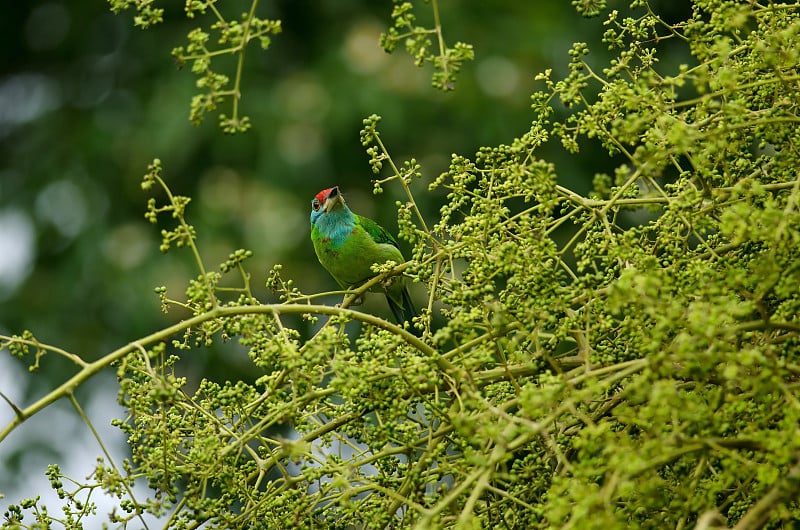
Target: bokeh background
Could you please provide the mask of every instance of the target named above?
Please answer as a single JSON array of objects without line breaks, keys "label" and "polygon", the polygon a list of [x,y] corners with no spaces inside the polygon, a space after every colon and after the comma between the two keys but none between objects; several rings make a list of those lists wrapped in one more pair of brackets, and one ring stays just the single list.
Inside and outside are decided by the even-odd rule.
[{"label": "bokeh background", "polygon": [[[30,328],[38,339],[93,360],[180,317],[161,313],[154,287],[165,284],[173,297],[180,297],[188,279],[197,276],[188,252],[159,253],[160,229],[144,220],[146,198],[139,185],[148,163],[156,156],[163,161],[165,178],[175,193],[193,197],[187,217],[197,227],[200,251],[212,271],[237,247],[254,251],[249,267],[257,295],[265,302],[275,301],[263,284],[274,263],[305,292],[327,291],[337,287],[316,261],[308,236],[308,202],[320,189],[339,184],[353,209],[395,230],[398,190],[389,186],[383,195],[373,196],[368,158],[358,139],[363,117],[380,114],[382,138],[397,162],[413,157],[422,164],[423,177],[413,187],[424,214],[435,222],[443,195],[426,191],[429,183],[448,167],[451,152],[471,156],[481,146],[508,143],[527,130],[533,117],[529,95],[539,87],[533,76],[550,67],[556,79],[567,75],[568,49],[574,41],[587,41],[600,68],[605,60],[601,20],[580,18],[568,3],[545,0],[478,2],[451,0],[439,1],[446,41],[466,41],[475,47],[475,60],[464,65],[454,92],[442,93],[430,87],[431,68],[417,68],[402,48],[389,55],[378,46],[379,35],[390,25],[391,2],[362,0],[264,0],[259,4],[260,16],[282,19],[283,29],[266,53],[254,46],[248,50],[241,107],[254,124],[247,134],[224,136],[213,115],[197,128],[187,119],[195,79],[187,69],[178,70],[170,53],[196,24],[183,18],[180,1],[167,10],[165,23],[144,31],[134,27],[130,12],[114,16],[102,0],[30,0],[5,2],[0,27],[0,334],[14,334]],[[0,447],[0,514],[6,504],[46,490],[46,463],[59,462],[81,479],[90,472],[99,448],[66,402],[23,424]],[[20,405],[28,405],[71,374],[72,367],[52,354],[44,358],[39,375],[29,376],[25,365],[0,352],[0,391]],[[115,404],[114,374],[109,370],[77,393],[115,455],[125,455],[123,440],[107,423],[125,413]],[[255,379],[245,353],[231,348],[192,351],[184,361],[191,380],[207,376],[220,380]],[[555,163],[563,185],[586,193],[594,173],[614,167],[597,148],[588,145],[579,157],[569,156],[553,144],[539,154]],[[684,16],[689,7],[666,1],[653,4],[668,18]],[[231,18],[249,7],[249,2],[229,0],[219,5]],[[430,6],[421,2],[417,9],[420,24],[430,24]],[[14,412],[0,402],[0,423],[7,424]],[[368,302],[375,311],[387,312],[380,300]]]}]

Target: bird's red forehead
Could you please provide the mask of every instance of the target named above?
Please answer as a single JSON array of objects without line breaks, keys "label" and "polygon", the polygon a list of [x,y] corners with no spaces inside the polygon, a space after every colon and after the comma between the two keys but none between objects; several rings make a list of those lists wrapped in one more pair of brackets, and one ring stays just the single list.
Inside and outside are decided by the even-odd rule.
[{"label": "bird's red forehead", "polygon": [[316,197],[320,202],[324,202],[330,194],[330,193],[333,188],[329,188],[319,192],[316,196]]}]

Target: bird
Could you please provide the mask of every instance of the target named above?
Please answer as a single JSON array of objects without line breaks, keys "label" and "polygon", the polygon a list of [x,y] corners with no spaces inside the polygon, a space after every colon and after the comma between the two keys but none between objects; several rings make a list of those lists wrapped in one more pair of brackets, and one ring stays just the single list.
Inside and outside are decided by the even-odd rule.
[{"label": "bird", "polygon": [[[357,287],[377,275],[371,268],[376,264],[383,264],[390,260],[398,264],[405,262],[396,239],[386,230],[373,220],[353,213],[347,205],[338,185],[321,191],[312,199],[310,216],[311,228],[311,237],[317,258],[322,265],[343,289]],[[402,275],[387,279],[372,290],[383,289],[390,309],[397,324],[411,323],[416,312],[404,280]],[[415,328],[411,327],[412,332],[417,333]]]}]

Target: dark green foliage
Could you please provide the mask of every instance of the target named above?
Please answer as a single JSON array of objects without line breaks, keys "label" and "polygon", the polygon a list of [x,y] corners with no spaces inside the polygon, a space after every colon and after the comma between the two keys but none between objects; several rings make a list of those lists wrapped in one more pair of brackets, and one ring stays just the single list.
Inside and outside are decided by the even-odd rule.
[{"label": "dark green foliage", "polygon": [[[169,516],[166,526],[221,528],[712,528],[789,528],[800,516],[800,362],[800,177],[798,65],[800,10],[796,5],[697,1],[688,20],[668,23],[647,2],[636,0],[625,13],[606,11],[605,2],[572,2],[585,15],[605,14],[604,42],[615,56],[608,65],[596,65],[588,43],[575,43],[565,79],[541,73],[542,90],[532,95],[533,121],[529,130],[503,145],[480,148],[474,157],[452,154],[449,169],[429,184],[446,195],[438,220],[424,218],[409,185],[422,176],[416,159],[397,165],[381,137],[377,115],[366,119],[360,136],[376,175],[375,192],[394,185],[404,194],[397,211],[401,238],[413,245],[411,261],[379,272],[403,273],[425,286],[428,296],[415,323],[424,331],[421,338],[380,318],[348,307],[381,276],[348,294],[340,307],[326,306],[298,290],[279,265],[271,271],[266,285],[280,295],[281,304],[262,304],[251,290],[250,251],[237,250],[214,272],[208,272],[185,208],[189,198],[172,195],[156,160],[142,185],[152,195],[146,217],[164,225],[162,251],[185,246],[199,269],[181,301],[157,287],[163,309],[188,311],[186,319],[107,355],[99,364],[117,363],[121,401],[130,415],[117,423],[128,435],[133,457],[121,467],[101,465],[92,480],[120,496],[130,517],[146,512]],[[257,375],[254,384],[187,380],[177,361],[210,344],[247,352]],[[556,142],[579,158],[599,145],[616,166],[612,174],[597,174],[589,194],[569,190],[545,150]],[[425,63],[430,46],[406,4],[395,3],[394,26],[383,43],[391,49],[407,27],[409,51]],[[28,332],[2,340],[11,353],[36,365],[45,351],[69,355],[40,343]],[[48,520],[33,498],[8,509],[5,527],[15,527],[27,512]],[[687,62],[669,69],[658,62],[665,41],[685,48]],[[136,501],[128,489],[133,477],[142,477],[153,491],[151,498]],[[317,327],[308,341],[286,321],[296,314]],[[81,384],[98,368],[77,361]],[[51,393],[50,402],[68,395],[81,415],[69,388]],[[47,404],[18,411],[19,422]],[[53,487],[66,493],[56,467]]]}]

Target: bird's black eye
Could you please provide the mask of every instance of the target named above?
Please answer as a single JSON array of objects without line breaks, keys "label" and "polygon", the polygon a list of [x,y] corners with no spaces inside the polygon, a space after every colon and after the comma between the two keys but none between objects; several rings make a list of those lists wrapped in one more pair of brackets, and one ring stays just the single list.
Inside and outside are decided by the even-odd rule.
[{"label": "bird's black eye", "polygon": [[315,199],[312,200],[312,208],[314,211],[318,211],[320,208],[320,204],[319,200],[315,198]]}]

